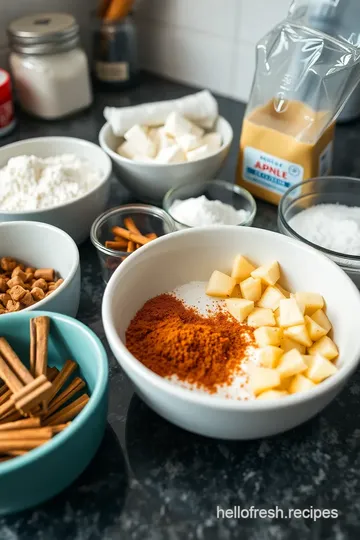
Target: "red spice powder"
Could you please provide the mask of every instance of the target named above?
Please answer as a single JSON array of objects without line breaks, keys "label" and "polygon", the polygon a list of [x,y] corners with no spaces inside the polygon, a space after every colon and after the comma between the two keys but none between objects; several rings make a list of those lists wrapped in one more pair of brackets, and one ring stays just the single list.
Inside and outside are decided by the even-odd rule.
[{"label": "red spice powder", "polygon": [[218,385],[227,385],[232,382],[234,375],[238,372],[240,363],[247,358],[247,348],[254,343],[253,328],[241,324],[228,314],[220,311],[205,317],[200,314],[193,308],[187,306],[173,295],[169,294],[162,294],[148,301],[139,311],[131,322],[126,333],[126,346],[133,355],[147,367],[159,375],[165,377],[175,375],[181,380],[205,389],[211,393],[215,393]]}]

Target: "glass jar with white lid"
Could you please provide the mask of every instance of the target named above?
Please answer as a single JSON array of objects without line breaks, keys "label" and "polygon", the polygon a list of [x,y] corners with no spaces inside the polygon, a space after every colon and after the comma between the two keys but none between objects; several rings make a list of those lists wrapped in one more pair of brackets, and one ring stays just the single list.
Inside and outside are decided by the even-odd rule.
[{"label": "glass jar with white lid", "polygon": [[10,23],[8,30],[10,49],[10,65],[18,98],[23,108],[29,113],[45,119],[56,119],[66,116],[89,106],[92,101],[92,96],[87,57],[85,53],[79,45],[79,28],[73,16],[65,13],[43,13],[36,15],[25,16]]}]

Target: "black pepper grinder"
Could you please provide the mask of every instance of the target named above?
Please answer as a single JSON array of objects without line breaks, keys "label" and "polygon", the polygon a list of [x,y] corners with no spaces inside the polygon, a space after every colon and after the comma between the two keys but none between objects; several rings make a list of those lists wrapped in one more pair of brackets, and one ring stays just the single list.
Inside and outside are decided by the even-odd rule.
[{"label": "black pepper grinder", "polygon": [[115,89],[128,88],[136,85],[139,79],[139,71],[137,45],[137,33],[132,14],[130,13],[125,16],[117,20],[109,20],[97,18],[95,28],[93,34],[93,74],[96,84],[109,89]]}]

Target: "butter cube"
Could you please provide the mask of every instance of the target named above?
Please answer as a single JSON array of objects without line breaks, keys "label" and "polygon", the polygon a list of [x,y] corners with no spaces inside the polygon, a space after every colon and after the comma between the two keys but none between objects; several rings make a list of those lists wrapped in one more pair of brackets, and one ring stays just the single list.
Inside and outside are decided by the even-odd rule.
[{"label": "butter cube", "polygon": [[294,349],[298,350],[301,354],[305,354],[306,350],[305,346],[299,343],[288,337],[284,337],[281,341],[280,346],[284,352],[287,352],[293,349]]},{"label": "butter cube", "polygon": [[295,349],[287,352],[281,357],[278,367],[276,368],[282,378],[290,377],[303,372],[307,370],[307,366],[301,354]]},{"label": "butter cube", "polygon": [[192,134],[184,134],[176,139],[177,144],[181,147],[184,152],[188,152],[197,148],[203,145],[203,143],[202,139]]},{"label": "butter cube", "polygon": [[132,147],[131,143],[125,140],[117,149],[117,153],[121,156],[128,159],[134,159],[134,158],[136,154],[136,150]]},{"label": "butter cube", "polygon": [[319,383],[330,376],[336,373],[337,369],[334,364],[324,357],[319,354],[315,356],[311,357],[308,363],[308,368],[305,374],[307,377],[315,383]]},{"label": "butter cube", "polygon": [[243,255],[240,254],[235,257],[232,268],[231,276],[239,283],[250,277],[251,272],[255,269],[255,266],[250,263]]},{"label": "butter cube", "polygon": [[169,114],[164,125],[164,129],[167,134],[177,139],[183,135],[192,134],[198,137],[202,137],[204,130],[196,126],[179,113],[175,111]]},{"label": "butter cube", "polygon": [[261,281],[260,279],[256,279],[249,277],[240,283],[240,288],[242,296],[246,299],[251,300],[255,302],[259,300],[262,292]]},{"label": "butter cube", "polygon": [[255,395],[260,394],[265,391],[274,388],[280,384],[280,375],[276,370],[254,366],[250,371],[249,376],[249,383],[250,387]]},{"label": "butter cube", "polygon": [[237,282],[231,277],[219,271],[215,270],[212,274],[208,283],[206,290],[207,295],[215,297],[228,298],[231,294]]},{"label": "butter cube", "polygon": [[293,297],[288,299],[284,299],[280,300],[279,309],[280,307],[280,327],[286,327],[294,326],[305,323],[304,317],[295,299]]},{"label": "butter cube", "polygon": [[124,137],[131,145],[137,155],[141,155],[149,157],[154,157],[156,153],[156,146],[149,136],[147,130],[143,127],[137,124],[136,124],[125,133]]},{"label": "butter cube", "polygon": [[255,308],[248,317],[248,325],[256,328],[264,326],[275,326],[275,319],[273,313],[271,309],[259,308]]},{"label": "butter cube", "polygon": [[258,278],[262,280],[265,284],[270,285],[275,285],[280,278],[280,269],[279,265],[277,261],[273,261],[273,262],[263,266],[259,267],[252,272],[251,275],[254,278]]},{"label": "butter cube", "polygon": [[261,347],[271,346],[275,346],[275,347],[279,346],[282,338],[282,333],[283,333],[282,329],[273,327],[264,326],[257,328],[254,332],[254,336],[257,344]]},{"label": "butter cube", "polygon": [[265,290],[258,302],[258,306],[260,307],[272,309],[274,312],[279,306],[280,300],[285,298],[281,291],[275,287],[268,286]]},{"label": "butter cube", "polygon": [[295,297],[298,303],[305,305],[305,314],[310,315],[320,309],[324,308],[324,300],[322,296],[318,293],[306,292],[296,292]]},{"label": "butter cube", "polygon": [[201,146],[188,152],[187,152],[186,156],[188,161],[190,162],[199,160],[209,156],[212,152],[210,150],[208,145],[203,145]]},{"label": "butter cube", "polygon": [[288,388],[289,393],[292,394],[300,392],[306,391],[315,387],[315,383],[308,378],[301,374],[296,374],[292,379],[290,384]]},{"label": "butter cube", "polygon": [[324,357],[330,360],[334,359],[339,355],[337,347],[330,337],[326,336],[323,336],[311,346],[308,350],[309,354],[312,355],[319,354]]},{"label": "butter cube", "polygon": [[285,391],[281,390],[270,390],[263,392],[259,395],[257,397],[258,400],[275,400],[286,396],[289,394]]},{"label": "butter cube", "polygon": [[326,333],[327,333],[331,330],[332,326],[327,316],[323,310],[319,309],[314,313],[310,317],[320,326],[325,329]]},{"label": "butter cube", "polygon": [[316,341],[318,340],[325,335],[326,335],[326,330],[316,323],[312,318],[307,315],[305,315],[305,324],[309,335],[312,341]]},{"label": "butter cube", "polygon": [[156,146],[156,153],[159,153],[162,149],[167,148],[174,145],[175,143],[175,139],[167,135],[163,127],[159,127],[161,128],[153,128],[149,130],[149,135],[150,137],[153,141]]},{"label": "butter cube", "polygon": [[280,359],[284,355],[284,351],[278,347],[272,346],[270,345],[262,348],[258,351],[258,358],[260,363],[262,367],[272,368],[276,368],[278,364]]},{"label": "butter cube", "polygon": [[221,147],[222,142],[220,133],[212,132],[211,133],[205,134],[203,138],[202,137],[203,144],[207,144],[211,153],[214,153],[218,151]]},{"label": "butter cube", "polygon": [[282,286],[278,284],[280,283],[276,283],[275,289],[276,288],[287,298],[291,297],[290,296],[290,292],[282,287]]},{"label": "butter cube", "polygon": [[182,149],[176,144],[162,149],[161,149],[155,159],[156,162],[164,164],[170,164],[181,163],[186,161],[186,157]]},{"label": "butter cube", "polygon": [[230,298],[225,301],[226,307],[230,314],[237,320],[242,323],[254,309],[254,302],[249,300],[238,298]]},{"label": "butter cube", "polygon": [[287,328],[285,328],[284,332],[284,336],[294,340],[295,341],[305,346],[306,347],[311,347],[312,343],[313,343],[310,337],[306,326],[304,324],[302,325],[298,325]]}]

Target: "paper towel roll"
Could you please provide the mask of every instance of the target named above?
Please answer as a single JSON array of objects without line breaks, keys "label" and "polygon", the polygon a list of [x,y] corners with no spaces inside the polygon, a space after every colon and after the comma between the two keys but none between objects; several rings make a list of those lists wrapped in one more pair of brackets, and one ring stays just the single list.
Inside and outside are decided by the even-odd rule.
[{"label": "paper towel roll", "polygon": [[104,112],[104,117],[110,124],[115,135],[122,136],[133,126],[137,124],[149,126],[154,126],[164,124],[167,117],[172,111],[176,111],[203,128],[208,129],[212,128],[218,115],[218,107],[217,102],[212,94],[207,90],[202,91],[179,99],[144,104],[136,106],[120,108],[109,107],[105,107]]}]

